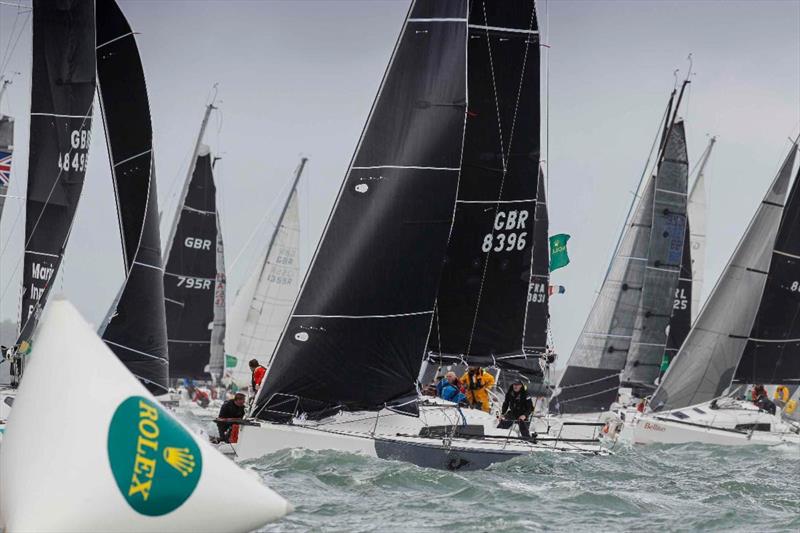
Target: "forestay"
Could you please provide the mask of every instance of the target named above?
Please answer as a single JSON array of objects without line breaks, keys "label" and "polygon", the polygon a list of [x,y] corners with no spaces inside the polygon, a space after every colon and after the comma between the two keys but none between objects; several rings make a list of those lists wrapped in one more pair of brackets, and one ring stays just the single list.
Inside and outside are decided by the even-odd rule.
[{"label": "forestay", "polygon": [[208,146],[201,146],[193,166],[192,176],[177,215],[176,225],[164,275],[164,288],[169,354],[170,358],[169,375],[171,379],[182,378],[209,379],[206,368],[210,360],[212,329],[214,318],[218,270],[218,246],[220,242],[216,201],[216,191],[212,168],[212,157]]},{"label": "forestay", "polygon": [[658,375],[667,340],[667,329],[670,323],[681,266],[686,232],[688,172],[688,161],[684,125],[681,120],[671,124],[655,180],[655,194],[652,206],[653,210],[642,293],[625,368],[621,378],[624,383],[645,388],[651,387]]},{"label": "forestay", "polygon": [[652,409],[657,411],[680,408],[709,401],[721,395],[730,384],[750,334],[765,284],[795,158],[797,146],[793,145],[777,176],[773,181],[747,229],[678,353],[661,382],[650,403]]},{"label": "forestay", "polygon": [[31,340],[41,311],[60,267],[83,186],[91,140],[91,126],[96,78],[95,47],[95,16],[92,2],[54,2],[50,0],[34,0],[32,31],[33,42],[32,63],[30,131],[22,296],[19,345]]},{"label": "forestay", "polygon": [[616,399],[620,381],[620,371],[624,368],[632,336],[643,285],[650,229],[652,222],[656,180],[654,175],[646,183],[633,215],[628,222],[619,247],[613,258],[607,274],[559,383],[556,395],[551,402],[551,409],[556,412],[567,413],[606,411]]},{"label": "forestay", "polygon": [[297,187],[308,159],[303,158],[296,170],[293,183],[265,253],[250,276],[237,294],[231,310],[225,345],[227,354],[235,359],[235,365],[224,374],[239,386],[250,386],[251,374],[248,364],[251,359],[257,359],[263,364],[273,353],[291,311],[300,286],[300,225]]},{"label": "forestay", "polygon": [[361,138],[292,313],[279,342],[257,401],[256,415],[265,419],[301,411],[317,417],[338,408],[373,409],[415,393],[415,383],[421,364],[450,231],[459,175],[466,108],[466,0],[417,1],[412,4]]},{"label": "forestay", "polygon": [[774,248],[764,290],[751,332],[734,377],[734,383],[800,384],[800,189],[800,167],[786,203]]},{"label": "forestay", "polygon": [[152,145],[152,130],[144,73],[134,35],[127,21],[114,0],[97,0],[97,63],[99,91],[105,126],[120,225],[126,279],[100,332],[103,339],[132,372],[156,395],[168,391],[168,359],[157,191]]},{"label": "forestay", "polygon": [[[540,149],[540,85],[539,36],[534,2],[475,1],[470,5],[467,71],[468,104],[460,182],[453,226],[448,245],[444,271],[437,297],[435,317],[428,344],[429,358],[441,362],[463,362],[528,373],[538,361],[527,357],[523,347],[533,255],[548,252],[534,248]],[[532,312],[540,319],[535,328],[546,329],[546,309]]]}]

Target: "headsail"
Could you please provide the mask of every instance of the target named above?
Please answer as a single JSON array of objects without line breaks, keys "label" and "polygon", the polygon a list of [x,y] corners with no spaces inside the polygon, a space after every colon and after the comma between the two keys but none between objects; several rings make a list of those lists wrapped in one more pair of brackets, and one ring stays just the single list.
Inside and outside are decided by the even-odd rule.
[{"label": "headsail", "polygon": [[126,280],[110,312],[107,324],[100,331],[103,339],[132,372],[156,395],[168,391],[168,359],[159,222],[149,105],[143,70],[134,34],[115,0],[97,0],[97,64],[99,92],[105,125],[120,224]]},{"label": "headsail", "polygon": [[753,327],[734,376],[734,382],[756,384],[800,384],[800,169],[799,167],[784,211],[776,240],[761,302],[755,317]]},{"label": "headsail", "polygon": [[691,320],[695,320],[701,308],[703,287],[705,274],[706,237],[706,212],[707,208],[705,188],[705,171],[717,137],[711,137],[708,145],[701,157],[696,178],[689,194],[687,209],[690,223],[691,263],[691,277],[692,281],[691,304],[692,311]]},{"label": "headsail", "polygon": [[229,368],[225,375],[240,386],[250,385],[251,375],[248,364],[251,359],[261,359],[262,364],[272,355],[291,311],[300,286],[300,264],[299,260],[300,228],[297,187],[307,161],[304,157],[296,169],[293,183],[264,256],[237,295],[230,314],[230,325],[225,341],[227,354],[235,359],[235,365]]},{"label": "headsail", "polygon": [[209,379],[206,367],[210,361],[212,331],[214,319],[218,269],[218,247],[219,241],[216,190],[212,168],[212,156],[207,146],[201,146],[197,154],[186,193],[178,205],[175,228],[163,278],[169,354],[169,376],[173,379],[180,378]]},{"label": "headsail", "polygon": [[314,417],[338,408],[375,409],[416,392],[415,384],[420,368],[450,230],[458,185],[466,108],[466,81],[467,1],[459,0],[431,2],[418,0],[412,4],[357,149],[291,315],[280,340],[258,397],[255,415],[266,418],[303,411]]},{"label": "headsail", "polygon": [[572,413],[604,411],[616,400],[620,382],[619,374],[625,365],[642,291],[650,231],[652,222],[656,180],[654,175],[648,180],[632,217],[629,221],[607,274],[559,383],[557,392],[552,401],[552,409],[557,412]]},{"label": "headsail", "polygon": [[[463,157],[455,215],[437,299],[435,317],[428,343],[429,357],[435,361],[475,364],[529,373],[538,360],[527,358],[523,347],[533,255],[548,252],[534,249],[540,150],[539,39],[534,2],[496,2],[478,1],[471,4],[469,16],[468,61],[467,70],[468,105]],[[546,313],[540,313],[537,329],[546,328]]]},{"label": "headsail", "polygon": [[33,62],[32,67],[30,141],[26,209],[24,270],[19,342],[22,350],[32,337],[37,322],[61,263],[82,189],[88,160],[96,79],[95,56],[95,16],[92,2],[54,2],[50,0],[33,0]]},{"label": "headsail", "polygon": [[708,401],[721,395],[730,384],[752,330],[760,299],[764,289],[797,149],[794,144],[757,210],[752,220],[678,353],[661,382],[650,403],[651,409],[658,411],[684,407]]},{"label": "headsail", "polygon": [[683,256],[687,214],[688,161],[684,125],[682,121],[677,121],[670,127],[655,180],[655,194],[652,206],[653,211],[642,291],[625,368],[621,379],[625,383],[644,388],[652,387],[658,375],[667,340],[667,329],[670,322]]}]

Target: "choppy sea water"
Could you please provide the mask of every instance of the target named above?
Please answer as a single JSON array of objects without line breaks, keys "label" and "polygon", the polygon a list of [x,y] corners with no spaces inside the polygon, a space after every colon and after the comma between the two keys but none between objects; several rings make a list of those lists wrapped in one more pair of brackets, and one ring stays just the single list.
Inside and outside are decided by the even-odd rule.
[{"label": "choppy sea water", "polygon": [[800,531],[800,454],[795,447],[762,447],[732,448],[692,444],[688,445],[622,448],[611,457],[578,457],[543,453],[506,462],[480,472],[453,472],[420,468],[410,464],[330,451],[287,450],[240,464],[257,472],[265,483],[291,501],[297,510],[282,521],[259,531],[271,532],[318,531],[414,531],[635,530],[680,531],[693,530],[758,531]]}]

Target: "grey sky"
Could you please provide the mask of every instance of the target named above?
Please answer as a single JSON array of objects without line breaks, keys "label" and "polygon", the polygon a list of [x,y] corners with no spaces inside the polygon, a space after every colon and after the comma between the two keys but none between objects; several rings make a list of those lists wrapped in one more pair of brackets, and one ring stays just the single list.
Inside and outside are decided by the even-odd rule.
[{"label": "grey sky", "polygon": [[[552,233],[569,232],[572,264],[554,274],[553,281],[567,286],[567,293],[553,298],[551,311],[556,346],[565,360],[581,328],[603,276],[670,90],[675,67],[685,73],[687,53],[693,52],[695,75],[682,115],[686,118],[691,161],[698,159],[710,133],[720,136],[710,165],[707,281],[716,279],[800,125],[800,0],[764,1],[592,1],[552,0],[538,3],[544,42],[550,44],[549,121],[549,196]],[[279,203],[301,152],[311,158],[301,206],[306,240],[303,246],[305,262],[316,243],[357,141],[409,4],[405,1],[192,1],[124,0],[120,3],[136,32],[146,71],[154,128],[159,200],[166,213],[161,235],[166,234],[174,206],[174,194],[184,176],[205,101],[214,82],[218,82],[222,113],[213,119],[205,141],[224,157],[216,174],[222,192],[227,261],[230,265],[266,211]],[[101,320],[122,281],[122,265],[105,144],[94,142],[84,193],[62,276],[63,292],[94,322]],[[20,72],[0,109],[18,119],[12,195],[24,196],[27,155],[30,53],[29,22],[7,70]],[[6,319],[17,315],[23,218],[14,226],[21,202],[9,200],[0,229],[0,247],[11,241],[0,261],[1,314]],[[16,17],[16,8],[0,6],[0,58],[4,55]],[[249,252],[229,274],[231,296],[245,276]],[[262,247],[269,233],[266,225],[253,241]],[[102,139],[98,118],[94,138]]]}]

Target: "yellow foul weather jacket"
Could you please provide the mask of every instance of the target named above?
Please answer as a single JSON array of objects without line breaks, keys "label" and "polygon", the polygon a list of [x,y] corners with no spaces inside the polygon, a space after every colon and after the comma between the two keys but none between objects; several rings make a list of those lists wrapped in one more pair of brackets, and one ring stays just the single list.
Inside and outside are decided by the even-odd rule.
[{"label": "yellow foul weather jacket", "polygon": [[474,407],[479,407],[486,412],[490,412],[490,402],[488,390],[494,386],[495,381],[494,376],[482,369],[480,379],[476,379],[467,372],[460,378],[460,382],[465,386],[465,392],[468,402]]}]

